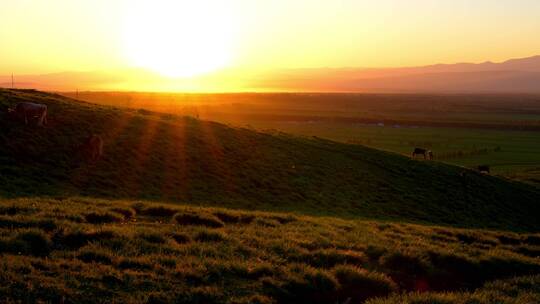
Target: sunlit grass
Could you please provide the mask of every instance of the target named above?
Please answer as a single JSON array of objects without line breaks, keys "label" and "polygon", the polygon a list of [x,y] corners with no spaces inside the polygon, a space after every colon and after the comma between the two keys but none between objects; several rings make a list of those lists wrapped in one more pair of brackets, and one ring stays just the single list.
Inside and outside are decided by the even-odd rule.
[{"label": "sunlit grass", "polygon": [[[341,303],[349,298],[356,302],[380,296],[393,296],[400,292],[425,292],[469,290],[467,297],[476,298],[495,289],[473,291],[489,281],[523,275],[540,274],[540,235],[375,222],[311,217],[280,213],[256,212],[127,201],[113,201],[85,198],[50,199],[46,198],[0,200],[0,283],[0,297],[7,300],[80,302],[85,299],[118,300],[125,302],[143,302],[160,299],[165,302],[250,303],[256,300],[263,303]],[[428,293],[405,299],[448,299],[448,303],[458,303],[463,294],[435,294]],[[537,295],[535,289],[531,289],[527,299]],[[533,277],[525,282],[538,281]]]},{"label": "sunlit grass", "polygon": [[[71,302],[172,303],[360,303],[364,300],[419,303],[461,303],[462,299],[522,303],[536,299],[539,291],[529,285],[537,283],[540,272],[540,238],[538,216],[538,191],[533,187],[435,162],[414,161],[400,155],[325,140],[277,133],[262,133],[192,118],[153,113],[145,110],[124,110],[81,103],[36,91],[0,90],[0,107],[8,107],[19,101],[45,102],[50,108],[50,124],[45,128],[26,127],[10,120],[0,111],[0,215],[0,302]],[[77,154],[77,147],[88,133],[100,134],[105,140],[105,154],[98,162],[87,162]]]},{"label": "sunlit grass", "polygon": [[[321,216],[330,215],[345,218],[366,218],[467,227],[535,231],[539,228],[537,203],[540,193],[532,187],[478,174],[467,169],[435,162],[413,161],[406,157],[361,146],[349,145],[311,137],[301,137],[279,133],[267,134],[188,117],[154,113],[144,110],[126,110],[77,102],[55,95],[34,91],[1,89],[0,94],[0,108],[6,108],[20,101],[44,102],[49,108],[49,126],[42,128],[25,127],[10,120],[0,111],[0,196],[15,197],[46,195],[55,197],[84,196],[124,199],[142,199],[185,203],[197,206],[217,206],[241,209],[291,212]],[[86,162],[76,150],[90,133],[100,134],[105,142],[103,158],[96,162]],[[259,220],[258,224],[272,226],[273,220]]]}]

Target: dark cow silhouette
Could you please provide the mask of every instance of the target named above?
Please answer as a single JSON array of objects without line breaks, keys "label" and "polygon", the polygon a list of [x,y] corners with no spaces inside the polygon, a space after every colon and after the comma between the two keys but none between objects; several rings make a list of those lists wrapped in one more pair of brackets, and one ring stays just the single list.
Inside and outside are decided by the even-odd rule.
[{"label": "dark cow silhouette", "polygon": [[421,148],[415,148],[412,154],[412,157],[415,158],[416,158],[417,155],[423,155],[424,157],[424,159],[428,159],[432,160],[433,158],[433,154],[431,150],[429,150]]},{"label": "dark cow silhouette", "polygon": [[22,120],[28,126],[29,120],[36,119],[36,126],[42,126],[47,124],[47,106],[43,104],[40,104],[28,102],[21,102],[17,103],[14,109],[8,109],[9,113],[13,115],[18,119]]},{"label": "dark cow silhouette", "polygon": [[83,144],[82,143],[81,150],[82,152],[88,160],[95,161],[99,159],[103,154],[103,141],[100,135],[93,134],[88,137],[87,138]]},{"label": "dark cow silhouette", "polygon": [[490,167],[487,165],[479,165],[478,167],[478,171],[481,173],[490,174]]}]

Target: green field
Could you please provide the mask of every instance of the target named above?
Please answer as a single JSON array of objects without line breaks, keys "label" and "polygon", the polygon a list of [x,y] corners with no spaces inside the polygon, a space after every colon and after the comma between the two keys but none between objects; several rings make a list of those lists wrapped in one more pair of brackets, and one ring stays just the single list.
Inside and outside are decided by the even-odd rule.
[{"label": "green field", "polygon": [[[448,303],[503,303],[526,304],[540,302],[540,189],[527,184],[449,164],[457,159],[427,161],[409,159],[408,151],[421,136],[423,145],[431,145],[436,154],[487,149],[487,154],[477,155],[459,165],[469,166],[489,157],[501,161],[523,157],[526,148],[535,149],[534,132],[514,130],[511,122],[505,122],[507,131],[485,125],[472,129],[440,127],[398,128],[360,125],[352,127],[340,121],[310,123],[259,119],[257,125],[244,116],[236,124],[220,116],[229,125],[195,118],[210,115],[211,111],[188,116],[86,103],[58,95],[28,90],[0,90],[0,302],[11,303]],[[24,125],[10,118],[6,109],[22,101],[45,103],[49,110],[49,123],[44,129]],[[77,148],[91,132],[101,135],[105,144],[103,157],[95,162],[87,161]],[[512,170],[515,180],[530,180],[530,175]],[[503,134],[523,134],[505,139]],[[372,149],[380,144],[386,151]],[[375,142],[359,142],[368,138]]]},{"label": "green field", "polygon": [[[398,293],[404,293],[410,303],[535,303],[540,301],[540,259],[540,235],[413,225],[302,216],[280,213],[253,212],[156,204],[150,202],[114,201],[83,198],[57,199],[32,198],[0,201],[0,293],[3,303],[33,302],[66,303],[342,303],[348,300],[352,303],[361,303],[367,299],[390,296],[387,300],[375,300],[371,303],[405,303]],[[478,289],[491,280],[503,280]]]},{"label": "green field", "polygon": [[535,173],[540,167],[540,97],[536,95],[439,95],[391,94],[179,94],[157,93],[116,93],[82,92],[77,97],[96,103],[194,116],[239,126],[246,126],[260,131],[271,130],[301,135],[314,136],[344,142],[360,144],[409,156],[416,146],[433,150],[437,160],[461,166],[474,167],[481,165],[490,165],[494,173],[513,178],[518,175],[524,180],[537,184]]},{"label": "green field", "polygon": [[[188,203],[193,205],[216,206],[254,210],[298,212],[303,214],[402,221],[472,227],[536,231],[540,225],[536,217],[539,207],[540,192],[532,187],[438,162],[428,162],[365,147],[309,137],[302,137],[279,133],[274,135],[197,119],[138,110],[123,110],[77,102],[57,96],[25,91],[7,92],[0,96],[6,107],[17,101],[32,100],[47,103],[50,111],[49,126],[43,129],[25,128],[6,119],[0,120],[1,139],[0,162],[0,195],[7,197],[46,195],[59,197],[84,196],[125,199],[141,199]],[[105,142],[104,157],[97,163],[86,163],[77,153],[77,148],[89,133],[101,134]]]},{"label": "green field", "polygon": [[436,160],[448,163],[472,168],[484,164],[490,165],[494,173],[504,175],[536,169],[540,168],[540,131],[495,130],[454,128],[415,127],[405,126],[377,126],[319,122],[284,122],[277,123],[269,122],[261,122],[256,125],[262,129],[278,129],[289,133],[310,136],[317,136],[343,142],[368,146],[409,156],[415,147],[424,147],[433,151]]}]

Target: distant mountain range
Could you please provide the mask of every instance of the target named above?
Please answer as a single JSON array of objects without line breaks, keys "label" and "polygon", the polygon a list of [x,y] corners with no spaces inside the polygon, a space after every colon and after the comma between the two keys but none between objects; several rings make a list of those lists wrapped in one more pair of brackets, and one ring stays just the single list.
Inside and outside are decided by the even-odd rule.
[{"label": "distant mountain range", "polygon": [[[14,86],[17,88],[30,88],[49,91],[73,91],[79,88],[82,89],[99,89],[106,84],[116,84],[122,79],[112,74],[103,72],[62,72],[60,73],[54,73],[38,75],[14,75]],[[0,76],[0,87],[9,88],[12,86],[11,79],[11,75],[7,76]]]},{"label": "distant mountain range", "polygon": [[540,56],[510,60],[500,63],[487,62],[478,64],[467,63],[449,64],[441,64],[419,67],[371,69],[349,68],[331,69],[333,68],[285,70],[265,78],[258,80],[260,85],[268,86],[285,90],[318,91],[384,92],[451,93],[540,93]]},{"label": "distant mountain range", "polygon": [[[17,87],[33,88],[52,91],[95,90],[166,90],[208,90],[269,91],[283,91],[350,92],[411,93],[540,93],[540,55],[526,58],[514,59],[499,63],[487,62],[477,64],[471,63],[441,64],[418,67],[392,68],[328,68],[306,69],[285,69],[254,73],[242,71],[228,70],[192,79],[169,79],[141,69],[101,72],[70,72],[40,75],[16,75],[15,82]],[[11,87],[11,76],[0,76],[0,87]],[[229,83],[232,78],[236,80],[234,88],[227,88],[223,83]]]}]

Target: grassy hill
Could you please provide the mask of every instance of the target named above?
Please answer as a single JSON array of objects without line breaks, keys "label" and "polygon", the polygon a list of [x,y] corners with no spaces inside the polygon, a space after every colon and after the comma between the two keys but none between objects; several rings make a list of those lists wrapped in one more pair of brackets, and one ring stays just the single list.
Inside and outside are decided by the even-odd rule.
[{"label": "grassy hill", "polygon": [[[38,91],[0,90],[0,298],[2,303],[260,303],[474,303],[534,303],[540,301],[540,213],[538,188],[436,162],[416,161],[396,154],[319,139],[277,134],[267,134],[191,118],[93,105]],[[49,125],[44,128],[25,126],[8,118],[7,108],[22,100],[43,103],[49,106]],[[87,162],[77,150],[85,137],[93,132],[101,135],[105,142],[105,156],[95,163]]]},{"label": "grassy hill", "polygon": [[232,211],[228,209],[195,207],[124,201],[115,201],[84,198],[54,199],[0,199],[0,297],[2,303],[254,303],[346,303],[361,303],[366,299],[378,303],[506,303],[523,304],[540,302],[540,235],[376,222],[264,212]]},{"label": "grassy hill", "polygon": [[[7,197],[49,196],[58,198],[81,196],[122,199],[144,199],[253,210],[284,211],[310,215],[392,220],[453,226],[534,231],[540,231],[540,191],[527,185],[480,174],[437,162],[417,161],[398,155],[359,146],[348,145],[315,138],[296,137],[284,134],[267,134],[191,118],[93,105],[42,92],[1,89],[0,97],[0,196]],[[49,125],[44,128],[25,126],[8,119],[5,109],[21,101],[45,103],[49,108]],[[77,146],[91,133],[101,134],[105,142],[105,156],[96,163],[88,163],[78,155]]]}]

